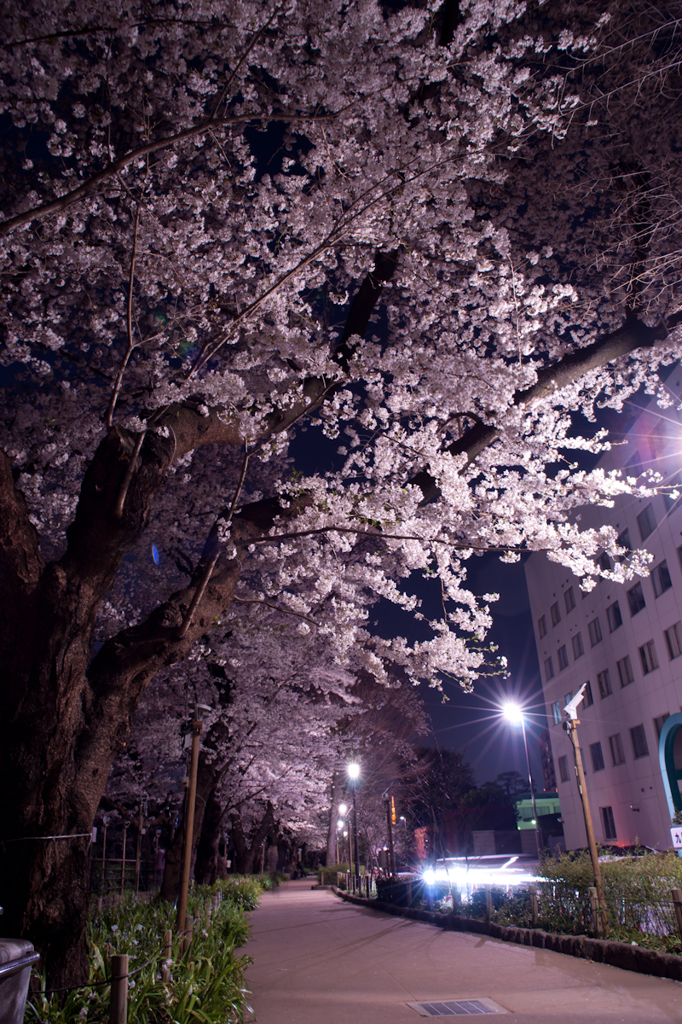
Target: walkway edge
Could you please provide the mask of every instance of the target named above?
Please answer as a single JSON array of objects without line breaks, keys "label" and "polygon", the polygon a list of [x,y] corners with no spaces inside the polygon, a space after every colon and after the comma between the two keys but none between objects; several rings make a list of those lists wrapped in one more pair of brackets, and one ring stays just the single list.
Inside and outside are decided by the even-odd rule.
[{"label": "walkway edge", "polygon": [[376,900],[353,896],[335,888],[334,893],[345,901],[373,910],[427,923],[450,930],[487,935],[500,940],[553,951],[643,974],[682,981],[682,957],[615,941],[595,939],[584,936],[558,935],[535,929],[505,926],[490,922],[431,911],[400,907]]}]

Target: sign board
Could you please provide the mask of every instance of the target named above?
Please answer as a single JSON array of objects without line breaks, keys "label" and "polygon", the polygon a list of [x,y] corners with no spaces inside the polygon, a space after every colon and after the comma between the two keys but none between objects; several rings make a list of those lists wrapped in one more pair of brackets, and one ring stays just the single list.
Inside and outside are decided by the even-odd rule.
[{"label": "sign board", "polygon": [[682,826],[671,826],[670,831],[673,848],[677,850],[682,850]]}]

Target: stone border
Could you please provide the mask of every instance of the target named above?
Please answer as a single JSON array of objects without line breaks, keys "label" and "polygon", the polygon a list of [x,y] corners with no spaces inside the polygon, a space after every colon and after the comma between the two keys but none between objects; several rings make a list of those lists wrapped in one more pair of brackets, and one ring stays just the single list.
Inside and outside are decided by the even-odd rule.
[{"label": "stone border", "polygon": [[449,930],[486,935],[500,940],[552,951],[618,967],[625,970],[682,981],[682,957],[674,954],[668,954],[621,942],[578,936],[547,933],[543,930],[505,926],[490,922],[431,911],[401,907],[391,904],[350,895],[338,889],[334,889],[335,894],[344,900],[366,908],[431,924]]}]

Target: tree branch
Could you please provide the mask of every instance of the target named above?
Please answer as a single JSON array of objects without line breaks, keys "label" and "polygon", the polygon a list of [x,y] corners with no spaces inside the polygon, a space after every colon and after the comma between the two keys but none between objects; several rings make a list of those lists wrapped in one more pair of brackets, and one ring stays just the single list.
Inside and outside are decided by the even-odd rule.
[{"label": "tree branch", "polygon": [[[536,383],[527,388],[519,390],[514,394],[513,404],[518,407],[527,406],[574,383],[586,374],[639,349],[652,347],[668,338],[670,334],[682,321],[682,313],[676,313],[655,328],[649,327],[632,315],[628,315],[623,325],[616,331],[601,337],[591,344],[568,354],[554,365],[540,370]],[[451,455],[467,454],[466,468],[473,463],[480,453],[496,441],[501,435],[501,429],[491,424],[477,423],[445,449]],[[429,470],[425,467],[409,481],[422,489],[425,503],[439,497],[441,492]]]}]

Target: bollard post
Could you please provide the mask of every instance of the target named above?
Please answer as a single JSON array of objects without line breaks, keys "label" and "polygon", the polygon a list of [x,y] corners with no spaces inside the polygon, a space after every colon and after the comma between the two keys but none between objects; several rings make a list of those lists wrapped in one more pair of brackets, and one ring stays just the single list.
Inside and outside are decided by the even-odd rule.
[{"label": "bollard post", "polygon": [[678,931],[682,938],[682,889],[678,888],[674,888],[671,892],[678,930]]},{"label": "bollard post", "polygon": [[172,931],[168,929],[164,931],[163,942],[163,958],[164,962],[162,966],[161,973],[162,981],[166,983],[170,981],[170,968],[169,963],[172,957]]},{"label": "bollard post", "polygon": [[109,1017],[109,1024],[127,1024],[128,965],[128,954],[121,954],[111,956],[111,991]]},{"label": "bollard post", "polygon": [[530,901],[532,926],[533,928],[537,927],[539,918],[537,892],[536,886],[531,884],[529,887]]},{"label": "bollard post", "polygon": [[184,955],[189,949],[191,944],[193,933],[194,919],[192,916],[186,915],[185,922],[185,931],[186,933],[183,937],[181,943],[181,954]]},{"label": "bollard post", "polygon": [[493,903],[491,886],[486,884],[485,888],[486,900],[486,920],[490,921],[493,915]]},{"label": "bollard post", "polygon": [[597,889],[596,887],[589,887],[589,897],[594,931],[596,936],[600,935],[602,930],[601,923],[602,925]]}]

